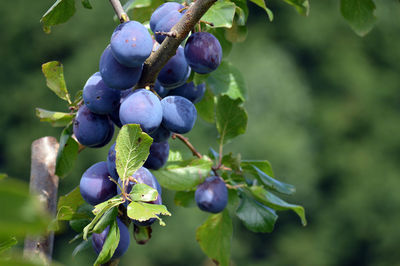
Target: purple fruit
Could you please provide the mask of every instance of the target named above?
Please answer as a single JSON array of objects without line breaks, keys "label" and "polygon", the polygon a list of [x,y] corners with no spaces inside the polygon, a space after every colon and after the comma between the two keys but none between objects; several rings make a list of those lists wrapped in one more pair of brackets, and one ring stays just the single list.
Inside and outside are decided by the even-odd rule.
[{"label": "purple fruit", "polygon": [[203,98],[205,91],[206,88],[205,83],[203,83],[197,86],[195,86],[193,82],[189,82],[177,88],[173,89],[168,92],[168,95],[172,95],[181,96],[189,100],[194,104],[198,102]]},{"label": "purple fruit", "polygon": [[[122,256],[127,250],[130,244],[130,236],[129,231],[126,225],[118,218],[117,219],[117,224],[119,229],[120,237],[119,243],[112,257],[113,258],[118,258]],[[101,233],[97,234],[98,233],[93,233],[92,238],[92,243],[93,247],[97,254],[99,254],[102,249],[109,231],[109,226],[107,226],[105,230]]]},{"label": "purple fruit", "polygon": [[109,122],[110,127],[110,131],[109,131],[108,135],[104,141],[94,146],[91,147],[93,148],[97,148],[102,147],[106,145],[112,140],[114,133],[114,126],[111,120],[111,118]]},{"label": "purple fruit", "polygon": [[161,70],[158,75],[157,80],[161,83],[159,84],[163,86],[167,89],[170,89],[178,87],[184,84],[190,75],[190,68],[187,63],[184,54],[183,47],[179,46],[176,53],[167,63]]},{"label": "purple fruit", "polygon": [[159,34],[156,32],[170,32],[170,31],[175,24],[182,18],[182,13],[179,12],[175,10],[171,10],[162,18],[160,20],[155,26],[153,31],[155,35],[154,35],[157,42],[161,44],[167,36],[165,35]]},{"label": "purple fruit", "polygon": [[184,6],[176,2],[168,2],[159,6],[152,14],[150,20],[150,27],[153,32],[155,32],[155,27],[160,21],[162,19],[172,11],[178,11],[184,8]]},{"label": "purple fruit", "polygon": [[156,129],[153,133],[149,134],[153,139],[153,143],[158,143],[163,142],[168,140],[172,133],[161,124],[159,128]]},{"label": "purple fruit", "polygon": [[116,143],[114,143],[110,148],[108,153],[107,160],[107,168],[110,175],[113,179],[117,181],[119,177],[119,176],[116,169],[116,154],[115,147]]},{"label": "purple fruit", "polygon": [[117,188],[116,184],[109,179],[109,175],[106,162],[102,161],[95,164],[88,168],[84,173],[80,181],[80,192],[84,200],[88,203],[94,206],[111,198],[117,194]]},{"label": "purple fruit", "polygon": [[153,46],[153,41],[150,34],[146,28],[140,23],[136,21],[129,21],[119,25],[114,31],[111,37],[111,41],[110,42],[112,53],[117,61],[121,64],[128,67],[141,67],[144,62],[149,56],[151,54]]},{"label": "purple fruit", "polygon": [[169,146],[168,141],[163,141],[165,142],[156,143],[156,142],[152,143],[151,147],[150,148],[150,153],[145,163],[144,164],[145,167],[149,169],[156,170],[160,169],[167,161],[169,153]]},{"label": "purple fruit", "polygon": [[123,101],[120,108],[119,116],[122,124],[139,124],[144,132],[149,133],[153,132],[160,126],[162,119],[162,109],[160,101],[157,96],[153,93],[147,90],[143,89],[136,90],[125,99]]},{"label": "purple fruit", "polygon": [[197,187],[195,194],[195,200],[199,208],[204,211],[213,213],[217,213],[222,211],[226,207],[228,200],[228,191],[224,181],[220,177],[216,176],[212,176],[207,178],[204,182]]},{"label": "purple fruit", "polygon": [[162,86],[161,85],[157,79],[154,85],[154,88],[153,88],[156,93],[162,98],[166,96],[168,94],[168,90],[167,90]]},{"label": "purple fruit", "polygon": [[222,58],[222,48],[217,38],[211,34],[207,32],[196,32],[189,37],[185,45],[184,53],[187,61],[193,71],[202,74],[210,73],[218,67],[221,62]]},{"label": "purple fruit", "polygon": [[90,147],[98,147],[103,146],[107,144],[107,139],[109,139],[113,132],[113,126],[108,116],[104,115],[95,114],[90,111],[86,105],[80,107],[74,120],[73,129],[74,134],[78,141],[83,145]]},{"label": "purple fruit", "polygon": [[100,73],[104,82],[110,87],[116,89],[127,89],[132,87],[138,82],[142,72],[142,65],[135,67],[127,67],[121,64],[116,60],[112,54],[110,44],[104,51],[100,59],[99,67]]},{"label": "purple fruit", "polygon": [[184,134],[190,131],[193,127],[195,123],[197,116],[197,112],[195,107],[192,102],[183,97],[179,96],[168,96],[161,101],[163,117],[162,120],[162,125],[167,129],[174,133]]}]

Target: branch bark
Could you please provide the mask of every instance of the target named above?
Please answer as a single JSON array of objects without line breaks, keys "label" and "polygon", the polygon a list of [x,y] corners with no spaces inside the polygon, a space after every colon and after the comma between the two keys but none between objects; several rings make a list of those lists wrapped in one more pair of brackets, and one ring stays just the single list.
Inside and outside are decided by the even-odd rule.
[{"label": "branch bark", "polygon": [[128,16],[125,12],[119,0],[110,0],[110,2],[120,22],[123,23],[129,21],[129,17]]},{"label": "branch bark", "polygon": [[[33,141],[31,149],[31,165],[30,188],[31,193],[38,194],[41,202],[52,216],[56,216],[58,187],[59,179],[55,174],[56,158],[59,144],[54,137],[44,137]],[[53,249],[54,239],[54,232],[50,232],[46,235],[38,236],[27,236],[25,240],[24,255],[26,257],[39,256],[46,264],[50,264]]]}]

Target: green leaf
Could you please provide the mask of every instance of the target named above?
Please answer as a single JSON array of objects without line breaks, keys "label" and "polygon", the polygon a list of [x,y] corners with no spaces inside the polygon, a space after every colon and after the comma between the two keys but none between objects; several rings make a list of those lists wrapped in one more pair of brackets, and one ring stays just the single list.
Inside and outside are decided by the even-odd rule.
[{"label": "green leaf", "polygon": [[197,158],[189,160],[174,162],[167,162],[166,167],[155,172],[157,179],[162,187],[172,190],[178,191],[191,190],[195,188],[199,184],[208,176],[212,166],[212,161],[207,157],[203,156],[202,160]]},{"label": "green leaf", "polygon": [[252,166],[255,171],[256,172],[251,172],[252,174],[256,173],[256,175],[255,175],[265,186],[274,191],[281,192],[279,193],[290,195],[294,193],[295,193],[296,189],[293,185],[282,182],[279,181],[269,176],[269,175],[262,171],[257,167],[253,165],[254,166]]},{"label": "green leaf", "polygon": [[213,93],[207,88],[204,95],[202,100],[200,102],[196,103],[196,107],[198,115],[204,120],[210,123],[214,123],[215,121],[215,99]]},{"label": "green leaf", "polygon": [[0,254],[5,251],[10,249],[12,247],[18,243],[17,239],[14,237],[9,237],[7,240],[3,241],[0,242]]},{"label": "green leaf", "polygon": [[231,42],[244,42],[247,36],[247,26],[241,26],[236,23],[234,23],[231,28],[225,30],[225,35],[227,40]]},{"label": "green leaf", "polygon": [[275,211],[265,206],[244,194],[243,195],[240,205],[235,213],[238,217],[244,224],[248,229],[254,232],[260,232],[264,233],[268,232],[268,233],[273,231],[274,225],[276,221],[278,216],[276,215]]},{"label": "green leaf", "polygon": [[263,204],[276,210],[280,210],[284,211],[287,210],[291,210],[295,212],[299,217],[301,220],[303,226],[306,226],[307,223],[305,215],[305,211],[303,207],[298,205],[291,204],[286,202],[270,192],[264,189],[263,187],[259,186],[251,186],[250,190],[255,199]]},{"label": "green leaf", "polygon": [[233,170],[237,172],[241,171],[241,158],[240,154],[238,154],[235,156],[231,153],[224,155],[221,162],[224,166],[229,167]]},{"label": "green leaf", "polygon": [[160,215],[166,215],[171,216],[171,214],[167,209],[165,205],[152,204],[148,203],[138,202],[132,202],[128,205],[127,212],[129,218],[143,222],[141,221],[146,221],[152,218],[155,218],[159,220],[160,225],[165,226],[165,224],[159,216]]},{"label": "green leaf", "polygon": [[254,174],[252,175],[256,175],[258,174],[256,170],[252,167],[255,166],[261,170],[263,172],[272,177],[274,177],[274,173],[273,172],[272,167],[269,161],[265,160],[242,160],[241,163],[241,167],[247,171],[248,171]]},{"label": "green leaf", "polygon": [[99,221],[94,227],[93,229],[93,233],[99,233],[103,232],[106,228],[108,226],[115,220],[118,214],[118,208],[116,207],[114,207],[106,211]]},{"label": "green leaf", "polygon": [[147,202],[154,201],[157,199],[158,195],[158,191],[155,189],[143,183],[138,183],[132,187],[132,189],[130,193],[130,197],[132,201],[138,201]]},{"label": "green leaf", "polygon": [[77,210],[81,205],[85,203],[85,202],[81,195],[80,190],[78,185],[77,187],[67,194],[59,198],[57,208],[57,219],[60,220],[69,220],[79,218],[91,218],[89,217],[76,217],[75,215],[77,211]]},{"label": "green leaf", "polygon": [[248,6],[246,0],[234,0],[231,2],[234,2],[236,6],[236,15],[235,19],[238,24],[243,26],[246,24],[249,12]]},{"label": "green leaf", "polygon": [[215,71],[211,72],[207,80],[207,85],[212,91],[216,96],[223,95],[228,95],[232,99],[239,99],[244,102],[247,97],[247,88],[242,75],[239,70],[230,63],[231,62],[223,61],[220,65]]},{"label": "green leaf", "polygon": [[129,0],[124,4],[123,9],[127,12],[135,8],[147,7],[151,5],[152,1],[153,0]]},{"label": "green leaf", "polygon": [[79,253],[83,251],[88,249],[92,249],[92,245],[91,236],[88,240],[84,240],[79,244],[76,246],[72,253],[73,258],[74,257]]},{"label": "green leaf", "polygon": [[273,21],[274,15],[273,17],[273,12],[266,6],[265,1],[266,0],[249,0],[254,3],[263,9],[264,9],[267,14],[270,21]]},{"label": "green leaf", "polygon": [[233,100],[227,96],[220,96],[217,98],[216,111],[216,124],[219,135],[220,143],[225,144],[231,139],[241,134],[245,133],[247,125],[247,113],[241,105],[241,99]]},{"label": "green leaf", "polygon": [[79,145],[72,136],[73,132],[72,131],[72,126],[69,126],[62,131],[60,138],[59,147],[57,155],[56,164],[56,169],[55,174],[62,178],[68,175],[73,168],[79,153]]},{"label": "green leaf", "polygon": [[[293,6],[294,6],[298,13],[302,14],[300,15],[308,16],[309,14],[309,0],[282,0],[285,2]],[[364,0],[360,0],[362,1]]]},{"label": "green leaf", "polygon": [[201,20],[213,23],[213,27],[221,27],[230,28],[232,25],[233,20],[235,13],[236,5],[233,3],[229,1],[217,1],[216,3],[212,5],[210,9],[205,13],[201,19]]},{"label": "green leaf", "polygon": [[[162,0],[129,0],[123,7],[126,12],[131,19],[142,23],[148,21],[151,16],[151,15],[155,10],[157,7],[164,3],[164,1]],[[117,22],[118,20],[116,16],[115,15],[114,18]]]},{"label": "green leaf", "polygon": [[193,78],[192,80],[195,86],[197,86],[203,83],[205,83],[209,75],[210,74],[200,74],[193,71]]},{"label": "green leaf", "polygon": [[196,234],[196,238],[201,248],[205,254],[219,265],[222,266],[228,266],[230,260],[231,246],[233,230],[232,221],[226,209],[223,212],[209,216],[207,220],[197,229]]},{"label": "green leaf", "polygon": [[42,71],[46,79],[46,83],[49,88],[60,98],[66,101],[70,104],[71,104],[70,96],[66,87],[66,84],[64,79],[63,66],[60,62],[56,61],[52,61],[42,65]]},{"label": "green leaf", "polygon": [[93,8],[89,1],[90,0],[81,0],[81,2],[84,8],[88,9],[92,9]]},{"label": "green leaf", "polygon": [[177,162],[178,161],[183,161],[183,157],[181,152],[179,151],[170,150],[169,153],[167,161],[169,162],[173,161]]},{"label": "green leaf", "polygon": [[195,199],[195,191],[178,191],[175,193],[174,202],[177,206],[186,207],[192,207],[196,206]]},{"label": "green leaf", "polygon": [[100,265],[105,263],[111,259],[115,251],[118,246],[120,239],[120,233],[116,218],[114,220],[110,226],[110,228],[105,241],[103,245],[103,247],[94,263],[94,265]]},{"label": "green leaf", "polygon": [[359,36],[363,36],[367,34],[373,27],[376,21],[376,18],[374,14],[376,7],[372,0],[341,0],[340,7],[342,15],[347,21],[351,27]]},{"label": "green leaf", "polygon": [[152,138],[142,131],[139,125],[135,124],[127,124],[122,127],[117,137],[115,151],[116,149],[116,166],[118,174],[121,180],[126,180],[142,166],[146,160],[149,154],[149,150],[152,143]]},{"label": "green leaf", "polygon": [[74,116],[74,115],[70,113],[58,112],[50,111],[40,108],[36,108],[36,116],[43,122],[48,122],[54,127],[63,127],[69,124],[73,120]]},{"label": "green leaf", "polygon": [[42,17],[40,21],[41,21],[43,25],[43,29],[46,33],[50,33],[51,29],[51,25],[52,26],[63,23],[67,21],[74,15],[75,11],[75,0],[57,0],[46,12]]}]

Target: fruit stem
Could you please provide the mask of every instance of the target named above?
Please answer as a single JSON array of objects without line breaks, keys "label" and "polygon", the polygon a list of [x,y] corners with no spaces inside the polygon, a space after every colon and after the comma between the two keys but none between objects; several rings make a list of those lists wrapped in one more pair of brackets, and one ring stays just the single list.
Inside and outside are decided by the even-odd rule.
[{"label": "fruit stem", "polygon": [[110,0],[110,2],[121,24],[122,23],[129,21],[129,17],[128,16],[125,12],[119,0]]},{"label": "fruit stem", "polygon": [[173,134],[172,135],[172,139],[174,139],[178,138],[180,140],[192,151],[193,155],[201,159],[202,157],[202,156],[189,141],[188,138],[187,138],[180,134],[175,133]]}]

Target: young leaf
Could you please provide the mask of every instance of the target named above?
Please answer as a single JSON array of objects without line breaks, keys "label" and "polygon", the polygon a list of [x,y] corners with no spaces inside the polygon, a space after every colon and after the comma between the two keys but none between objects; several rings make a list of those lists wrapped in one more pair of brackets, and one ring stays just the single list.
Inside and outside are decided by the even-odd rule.
[{"label": "young leaf", "polygon": [[119,177],[123,180],[127,179],[143,165],[147,158],[149,154],[149,150],[152,143],[152,138],[142,131],[139,125],[135,124],[127,124],[122,127],[117,137],[115,151],[116,149],[116,166]]},{"label": "young leaf", "polygon": [[211,169],[212,165],[212,161],[208,158],[203,156],[203,158],[199,159],[195,159],[183,161],[173,162],[168,162],[167,165],[163,169],[157,170],[156,175],[157,179],[162,186],[168,189],[177,191],[190,190],[194,189],[198,184],[207,177]]},{"label": "young leaf", "polygon": [[42,17],[40,21],[41,21],[43,25],[43,29],[46,33],[50,33],[51,29],[51,25],[52,26],[63,23],[69,20],[74,14],[76,10],[75,9],[75,0],[57,0],[50,8]]},{"label": "young leaf", "polygon": [[100,265],[105,263],[111,259],[115,251],[118,246],[120,239],[120,233],[116,218],[115,220],[111,223],[109,231],[105,241],[103,247],[94,263],[94,265]]},{"label": "young leaf", "polygon": [[71,122],[74,117],[74,115],[70,113],[58,112],[50,111],[40,108],[36,108],[36,115],[40,120],[42,122],[48,122],[54,127],[63,127],[67,125]]},{"label": "young leaf", "polygon": [[252,175],[257,175],[257,171],[252,167],[255,166],[261,170],[263,172],[272,177],[274,177],[274,173],[273,172],[272,167],[269,161],[265,160],[242,160],[241,163],[241,167],[247,171],[251,172],[254,174]]},{"label": "young leaf", "polygon": [[14,237],[9,237],[7,240],[0,242],[0,254],[5,251],[9,249],[18,243],[17,239]]},{"label": "young leaf", "polygon": [[174,202],[177,206],[186,207],[192,207],[196,206],[195,199],[194,201],[195,196],[195,192],[193,191],[178,191],[175,193]]},{"label": "young leaf", "polygon": [[92,243],[91,238],[90,236],[88,240],[83,240],[80,244],[76,246],[72,253],[73,258],[74,257],[79,253],[85,250],[93,248],[92,247]]},{"label": "young leaf", "polygon": [[270,207],[276,210],[291,210],[295,212],[299,217],[301,220],[303,226],[306,226],[307,222],[306,220],[304,208],[303,207],[298,205],[290,204],[286,202],[270,192],[264,189],[263,187],[259,186],[252,186],[251,188],[250,186],[250,191],[257,201],[258,201],[269,207]]},{"label": "young leaf", "polygon": [[235,13],[236,6],[234,3],[227,1],[217,1],[216,3],[212,5],[210,9],[205,13],[201,19],[201,20],[213,23],[213,27],[221,27],[230,28],[232,25],[233,20]]},{"label": "young leaf", "polygon": [[196,234],[196,239],[204,253],[210,258],[215,261],[221,266],[228,266],[230,259],[232,236],[233,230],[232,221],[227,210],[222,211],[224,212],[208,216],[210,217],[197,229]]},{"label": "young leaf", "polygon": [[216,95],[228,95],[231,99],[236,100],[234,99],[239,99],[244,102],[247,97],[247,88],[242,75],[239,70],[230,63],[225,61],[223,61],[220,65],[215,71],[211,72],[207,80],[207,85],[212,91]]},{"label": "young leaf", "polygon": [[118,214],[118,209],[117,207],[113,207],[105,212],[101,219],[99,221],[94,227],[93,229],[93,233],[99,233],[103,232],[106,228],[108,226],[115,221]]},{"label": "young leaf", "polygon": [[73,132],[72,131],[72,126],[69,126],[62,131],[60,138],[58,153],[57,152],[56,167],[55,174],[62,178],[68,175],[73,168],[79,152],[79,145],[72,136]]},{"label": "young leaf", "polygon": [[241,134],[245,133],[247,125],[247,113],[241,105],[241,101],[239,99],[233,100],[227,96],[220,96],[217,98],[216,109],[216,125],[219,133],[220,143],[225,144],[229,140]]},{"label": "young leaf", "polygon": [[238,217],[244,224],[248,229],[254,232],[260,232],[264,233],[268,232],[268,233],[273,231],[274,225],[276,221],[278,216],[276,215],[275,211],[265,206],[251,198],[250,198],[245,194],[243,194],[240,205],[235,213]]},{"label": "young leaf", "polygon": [[351,27],[359,36],[363,36],[367,34],[373,27],[376,21],[376,18],[374,14],[376,7],[372,0],[341,0],[340,5],[341,12],[343,17],[347,20]]},{"label": "young leaf", "polygon": [[274,191],[280,192],[280,193],[289,195],[293,194],[296,190],[294,186],[293,185],[281,182],[271,177],[257,167],[253,165],[253,169],[255,170],[257,174],[255,176],[266,186],[270,189]]},{"label": "young leaf", "polygon": [[165,226],[165,224],[159,216],[160,215],[166,215],[171,216],[171,214],[167,209],[165,205],[152,204],[148,203],[138,202],[132,202],[128,205],[127,212],[128,216],[132,219],[140,221],[144,221],[148,220],[152,218],[155,218],[159,220],[160,225]]},{"label": "young leaf", "polygon": [[147,202],[154,201],[156,200],[158,195],[158,191],[155,189],[143,183],[140,183],[133,186],[132,189],[130,193],[130,197],[132,201],[138,201]]},{"label": "young leaf", "polygon": [[67,90],[65,81],[64,79],[63,66],[60,62],[56,61],[52,61],[42,65],[42,71],[46,79],[46,83],[49,88],[60,98],[66,101],[71,105],[71,101],[70,96]]},{"label": "young leaf", "polygon": [[84,8],[88,9],[92,9],[93,8],[89,1],[90,0],[82,0],[81,2]]},{"label": "young leaf", "polygon": [[264,9],[267,14],[270,21],[273,21],[274,15],[273,17],[273,12],[266,6],[265,1],[266,0],[249,0],[254,3],[263,9]]},{"label": "young leaf", "polygon": [[205,93],[202,100],[196,104],[197,113],[198,113],[200,117],[206,121],[206,122],[213,123],[215,122],[215,101],[213,93],[208,89],[206,89]]},{"label": "young leaf", "polygon": [[[302,15],[308,16],[309,12],[309,0],[282,0],[289,4],[293,6],[294,6],[298,13],[299,13]],[[362,1],[364,0],[360,0]]]}]

